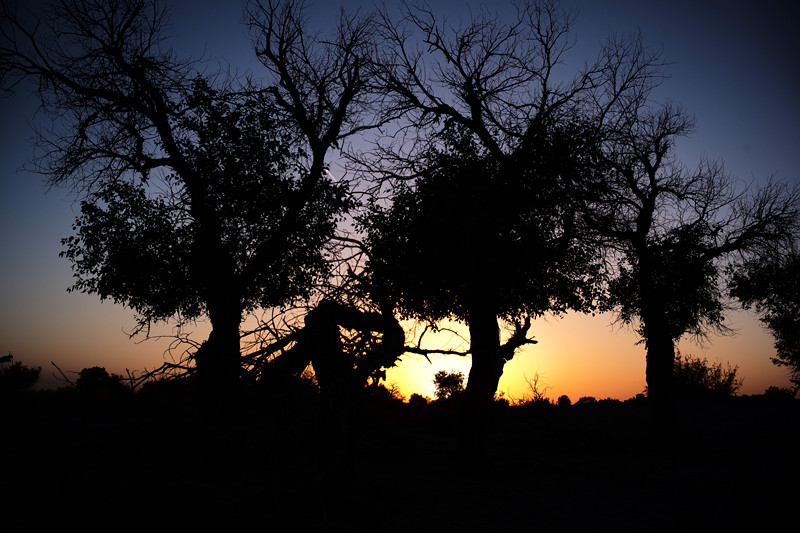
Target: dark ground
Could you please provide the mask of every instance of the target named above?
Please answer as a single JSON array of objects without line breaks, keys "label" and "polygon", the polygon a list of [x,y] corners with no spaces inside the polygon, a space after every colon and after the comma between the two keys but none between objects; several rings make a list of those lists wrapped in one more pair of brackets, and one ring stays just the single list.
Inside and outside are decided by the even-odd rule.
[{"label": "dark ground", "polygon": [[455,405],[410,406],[385,399],[371,401],[359,410],[330,409],[314,398],[292,394],[261,396],[210,413],[183,396],[155,395],[82,397],[72,392],[43,391],[3,400],[0,507],[3,531],[66,529],[160,529],[227,523],[225,531],[731,531],[795,529],[798,519],[798,441],[800,414],[799,402],[746,398],[687,400],[677,406],[675,420],[665,427],[655,423],[646,400],[560,407],[498,406],[477,439],[464,433]]}]

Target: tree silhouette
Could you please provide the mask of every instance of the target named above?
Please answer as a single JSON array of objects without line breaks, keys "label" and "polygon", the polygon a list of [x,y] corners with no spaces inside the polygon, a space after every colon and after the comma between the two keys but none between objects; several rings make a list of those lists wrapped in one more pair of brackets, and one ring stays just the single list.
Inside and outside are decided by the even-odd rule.
[{"label": "tree silhouette", "polygon": [[788,367],[790,380],[794,387],[794,396],[800,389],[800,255],[795,250],[786,254],[757,258],[731,269],[731,281],[730,286],[732,295],[740,300],[745,307],[754,308],[761,316],[760,320],[771,332],[775,340],[776,355],[772,360],[776,365]]},{"label": "tree silhouette", "polygon": [[763,257],[779,247],[797,231],[800,194],[797,188],[772,182],[760,189],[748,189],[724,172],[721,164],[703,160],[695,171],[688,171],[674,155],[676,139],[692,132],[693,123],[680,108],[670,103],[658,107],[645,103],[650,90],[644,87],[637,104],[629,108],[611,128],[605,131],[606,189],[600,192],[591,210],[586,211],[593,225],[619,253],[617,275],[610,285],[611,301],[623,322],[633,324],[646,345],[648,394],[660,406],[665,406],[671,397],[676,340],[687,334],[701,338],[712,330],[725,330],[724,319],[725,301],[719,278],[725,261],[743,257]]},{"label": "tree silhouette", "polygon": [[464,391],[464,375],[460,372],[449,372],[442,370],[436,373],[433,380],[435,388],[434,396],[438,400],[446,400],[460,397]]},{"label": "tree silhouette", "polygon": [[[581,172],[571,159],[551,157],[560,150],[568,151],[566,134],[563,139],[550,138],[514,158],[506,158],[502,166],[480,148],[474,137],[456,125],[444,132],[444,149],[431,151],[429,167],[412,186],[400,185],[394,195],[390,209],[375,208],[365,222],[369,232],[367,244],[371,254],[367,270],[375,299],[393,301],[401,315],[432,322],[453,318],[466,322],[470,329],[473,363],[467,388],[479,403],[492,400],[505,363],[512,358],[517,348],[534,341],[525,337],[533,317],[549,312],[591,307],[598,270],[590,246],[580,240],[581,231],[574,222],[566,180],[579,177]],[[501,345],[498,318],[513,327],[513,334]]]},{"label": "tree silhouette", "polygon": [[[432,322],[451,317],[466,322],[470,330],[472,365],[466,390],[469,403],[486,405],[492,401],[505,363],[524,343],[532,319],[545,313],[591,309],[596,253],[590,253],[591,245],[577,209],[596,183],[596,126],[618,117],[640,91],[661,79],[658,54],[645,51],[637,38],[610,41],[601,50],[598,60],[568,78],[558,68],[572,44],[569,34],[574,16],[560,9],[555,1],[517,3],[516,16],[505,22],[484,8],[459,27],[450,24],[427,7],[402,4],[398,19],[382,10],[377,22],[382,41],[377,73],[388,104],[404,115],[398,127],[361,160],[366,170],[392,184],[394,192],[390,208],[378,205],[364,223],[369,233],[369,270],[374,298],[391,300],[401,314]],[[509,324],[512,330],[508,343],[502,345],[500,322]]]},{"label": "tree silhouette", "polygon": [[0,76],[3,87],[12,88],[21,81],[32,81],[43,110],[55,118],[55,127],[40,133],[36,169],[47,175],[50,186],[70,186],[82,199],[75,235],[65,240],[65,256],[73,262],[77,281],[73,288],[126,304],[138,312],[140,327],[175,316],[183,320],[207,315],[213,330],[195,357],[199,376],[216,387],[229,388],[241,375],[240,326],[244,314],[257,306],[277,306],[307,294],[315,278],[324,272],[323,249],[335,228],[336,216],[348,206],[343,190],[318,170],[313,175],[303,167],[294,132],[283,122],[267,93],[236,93],[201,76],[191,62],[178,60],[166,46],[164,29],[169,15],[159,2],[139,0],[113,2],[60,0],[52,3],[37,25],[30,28],[12,12],[4,10]]},{"label": "tree silhouette", "polygon": [[23,365],[21,361],[13,362],[13,355],[9,353],[7,356],[0,357],[0,395],[11,395],[31,388],[39,379],[41,368],[38,367],[34,368]]}]

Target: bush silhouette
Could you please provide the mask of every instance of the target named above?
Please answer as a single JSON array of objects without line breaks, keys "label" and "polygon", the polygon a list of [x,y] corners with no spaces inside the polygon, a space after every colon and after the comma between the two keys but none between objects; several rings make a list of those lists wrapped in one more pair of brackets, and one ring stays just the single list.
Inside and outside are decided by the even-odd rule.
[{"label": "bush silhouette", "polygon": [[699,395],[732,396],[739,390],[742,384],[742,380],[736,377],[738,367],[731,367],[729,363],[723,368],[722,363],[718,362],[713,364],[708,362],[707,358],[701,358],[691,355],[684,356],[678,354],[675,361],[673,372],[674,387],[677,393],[687,395]]},{"label": "bush silhouette", "polygon": [[442,370],[434,374],[434,380],[435,390],[434,394],[436,400],[442,400],[453,399],[461,396],[464,391],[464,376],[462,372],[449,372]]},{"label": "bush silhouette", "polygon": [[794,389],[787,387],[770,386],[764,391],[764,396],[771,399],[780,400],[792,400],[795,395]]},{"label": "bush silhouette", "polygon": [[417,407],[421,406],[428,405],[430,399],[420,394],[416,393],[412,393],[408,400],[408,404],[413,407]]},{"label": "bush silhouette", "polygon": [[15,393],[27,390],[33,386],[39,378],[41,367],[32,368],[24,365],[19,361],[11,363],[13,356],[10,354],[0,360],[0,393]]},{"label": "bush silhouette", "polygon": [[82,369],[75,384],[77,390],[80,395],[86,399],[97,402],[103,402],[113,400],[117,400],[127,395],[130,391],[123,382],[123,377],[114,373],[110,374],[102,367],[96,366]]}]

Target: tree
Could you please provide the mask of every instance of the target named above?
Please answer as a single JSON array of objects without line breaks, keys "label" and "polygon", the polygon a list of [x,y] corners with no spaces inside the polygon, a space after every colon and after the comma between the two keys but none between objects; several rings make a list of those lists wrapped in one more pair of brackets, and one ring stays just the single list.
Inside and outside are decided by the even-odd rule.
[{"label": "tree", "polygon": [[[596,126],[617,117],[642,88],[659,80],[658,55],[645,52],[637,39],[612,41],[603,47],[597,61],[563,82],[558,66],[572,45],[569,34],[574,15],[561,10],[555,1],[517,3],[516,17],[506,22],[484,8],[461,26],[452,26],[428,8],[403,4],[399,20],[383,10],[378,23],[383,41],[377,75],[389,103],[404,114],[397,131],[380,142],[364,164],[368,171],[385,178],[395,190],[390,207],[378,204],[363,221],[368,237],[370,288],[375,299],[390,302],[401,315],[434,323],[452,317],[469,325],[472,362],[467,388],[468,403],[485,406],[492,401],[505,363],[526,342],[531,320],[546,313],[591,309],[595,298],[598,253],[581,218],[575,215],[595,185],[597,162]],[[508,324],[513,331],[503,345],[500,323]]]},{"label": "tree", "polygon": [[719,277],[725,261],[746,257],[764,257],[796,234],[800,207],[800,189],[772,181],[760,188],[749,188],[725,173],[720,163],[702,161],[695,171],[689,171],[674,154],[676,138],[692,133],[693,123],[680,108],[670,103],[659,106],[647,102],[650,89],[644,86],[640,97],[603,134],[607,187],[599,193],[591,209],[585,211],[592,225],[619,254],[615,279],[610,283],[611,303],[624,323],[634,324],[647,349],[647,374],[648,394],[659,407],[666,406],[673,393],[673,371],[675,363],[675,343],[687,333],[701,339],[711,331],[725,331],[724,319],[725,303]]},{"label": "tree", "polygon": [[199,376],[213,387],[230,388],[241,376],[240,330],[243,314],[258,306],[276,306],[307,295],[314,279],[325,273],[324,248],[334,231],[337,217],[349,206],[344,189],[321,174],[307,172],[293,134],[266,93],[238,93],[199,74],[193,63],[177,59],[166,45],[164,30],[169,12],[156,0],[87,1],[57,0],[32,27],[7,8],[3,8],[0,79],[5,89],[30,80],[44,112],[55,121],[53,128],[40,131],[35,169],[46,175],[50,186],[70,186],[82,200],[74,235],[65,240],[65,256],[72,261],[77,280],[74,288],[128,305],[138,313],[140,328],[174,316],[184,320],[207,316],[213,329],[195,356]]},{"label": "tree", "polygon": [[132,390],[125,385],[123,376],[118,375],[113,373],[109,374],[104,367],[99,367],[95,366],[82,369],[79,373],[79,376],[75,383],[75,388],[82,397],[92,402],[101,403],[106,403],[124,399]]},{"label": "tree", "polygon": [[778,366],[788,367],[790,380],[794,387],[793,396],[800,390],[800,254],[794,250],[788,253],[769,257],[757,258],[731,269],[730,289],[733,296],[739,299],[746,308],[753,308],[761,315],[760,320],[770,330],[775,340],[776,356],[771,360]]},{"label": "tree", "polygon": [[[308,29],[307,7],[304,1],[251,0],[246,3],[245,12],[257,56],[267,72],[267,86],[262,91],[273,98],[285,119],[297,133],[308,154],[307,166],[311,177],[331,176],[328,158],[334,148],[344,152],[344,143],[353,137],[383,126],[393,115],[392,110],[382,105],[383,95],[374,89],[377,51],[374,16],[360,12],[349,13],[341,10],[332,31],[323,36]],[[311,362],[323,390],[363,386],[368,379],[374,382],[384,376],[385,368],[392,366],[403,352],[404,334],[391,311],[362,299],[351,289],[354,273],[353,265],[347,264],[345,275],[336,277],[324,288],[325,297],[305,315],[303,330],[277,334],[275,327],[263,326],[279,340],[255,353],[273,354],[276,347],[296,341],[294,346],[264,368],[267,372],[287,367],[295,374]],[[339,327],[355,331],[353,338],[342,340]],[[336,238],[346,246],[358,244],[350,238]],[[341,179],[354,190],[353,178]]]},{"label": "tree", "polygon": [[12,362],[13,356],[10,354],[0,358],[0,394],[8,395],[20,392],[31,388],[39,378],[41,367],[34,368],[23,365],[21,361]]},{"label": "tree", "polygon": [[464,391],[464,375],[460,372],[449,372],[442,370],[436,373],[433,380],[435,388],[434,396],[438,400],[444,400],[453,399],[461,396]]}]

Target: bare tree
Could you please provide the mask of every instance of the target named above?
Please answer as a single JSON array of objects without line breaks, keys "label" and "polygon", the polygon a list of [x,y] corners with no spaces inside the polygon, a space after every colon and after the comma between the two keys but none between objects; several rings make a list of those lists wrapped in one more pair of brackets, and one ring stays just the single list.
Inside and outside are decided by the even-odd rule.
[{"label": "bare tree", "polygon": [[326,159],[331,149],[341,149],[344,140],[364,131],[377,127],[385,121],[380,95],[372,90],[375,67],[376,47],[373,16],[357,11],[351,14],[341,10],[333,30],[329,35],[315,34],[308,27],[307,7],[304,1],[284,0],[253,0],[246,3],[245,10],[246,22],[250,28],[256,54],[268,73],[266,91],[273,95],[279,105],[295,124],[305,140],[310,156],[310,176],[321,175],[327,168]]}]

